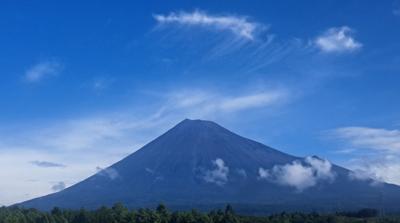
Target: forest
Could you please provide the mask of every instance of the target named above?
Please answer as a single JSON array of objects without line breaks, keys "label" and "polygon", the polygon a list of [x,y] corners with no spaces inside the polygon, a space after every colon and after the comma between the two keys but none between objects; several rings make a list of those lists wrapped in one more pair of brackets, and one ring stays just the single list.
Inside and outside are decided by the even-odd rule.
[{"label": "forest", "polygon": [[227,205],[224,210],[214,210],[206,213],[198,211],[194,209],[190,211],[179,211],[171,212],[165,205],[161,204],[155,209],[140,209],[130,210],[120,203],[117,203],[110,208],[106,207],[102,207],[96,210],[87,210],[83,209],[77,210],[72,210],[62,209],[55,207],[49,212],[42,212],[35,209],[26,209],[15,207],[0,207],[0,223],[354,223],[376,223],[380,222],[391,223],[400,222],[400,216],[393,215],[389,216],[380,216],[377,210],[371,209],[365,209],[355,212],[344,212],[329,214],[307,213],[284,213],[274,214],[266,216],[248,216],[236,214],[231,205]]}]

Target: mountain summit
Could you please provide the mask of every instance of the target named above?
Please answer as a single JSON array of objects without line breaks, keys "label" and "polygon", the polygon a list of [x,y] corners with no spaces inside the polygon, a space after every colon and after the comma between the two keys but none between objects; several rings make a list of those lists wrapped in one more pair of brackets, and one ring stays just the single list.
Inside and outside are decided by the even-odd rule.
[{"label": "mountain summit", "polygon": [[358,177],[353,172],[332,164],[328,161],[315,156],[303,158],[289,155],[249,139],[240,136],[210,121],[186,119],[168,131],[129,156],[79,183],[59,192],[24,202],[17,206],[30,207],[47,210],[56,206],[64,208],[95,208],[105,205],[121,202],[130,207],[153,207],[162,202],[175,209],[194,208],[211,208],[230,203],[239,209],[255,211],[259,209],[270,211],[295,210],[322,210],[326,211],[365,208],[382,208],[393,209],[400,206],[400,187]]}]

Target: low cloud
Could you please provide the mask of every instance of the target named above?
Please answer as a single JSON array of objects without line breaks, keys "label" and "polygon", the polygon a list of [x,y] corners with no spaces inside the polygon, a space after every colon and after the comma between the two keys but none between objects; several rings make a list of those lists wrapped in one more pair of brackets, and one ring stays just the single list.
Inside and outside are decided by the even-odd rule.
[{"label": "low cloud", "polygon": [[376,185],[382,182],[386,182],[395,184],[400,185],[400,157],[396,156],[381,154],[373,154],[373,155],[356,158],[352,159],[348,164],[353,171],[349,174],[349,178],[353,180],[370,181],[372,185]]},{"label": "low cloud", "polygon": [[41,167],[48,168],[57,167],[62,168],[66,167],[66,165],[59,163],[50,162],[46,161],[42,161],[34,160],[36,161],[31,161],[30,163],[36,166]]},{"label": "low cloud", "polygon": [[59,182],[55,184],[51,187],[52,190],[57,192],[58,191],[64,190],[66,188],[66,184],[65,183],[61,181],[62,182]]},{"label": "low cloud", "polygon": [[346,26],[341,27],[334,27],[329,29],[315,39],[315,44],[321,51],[329,53],[340,52],[351,52],[360,49],[362,46],[362,44],[354,39],[353,34],[354,34],[354,30]]},{"label": "low cloud", "polygon": [[105,169],[104,169],[100,167],[96,167],[97,173],[97,175],[103,176],[109,178],[110,180],[114,180],[120,177],[120,176],[117,170],[113,168],[109,167]]},{"label": "low cloud", "polygon": [[400,185],[400,160],[399,156],[400,152],[400,130],[396,129],[373,128],[369,127],[349,126],[351,127],[343,127],[330,131],[330,136],[342,143],[347,152],[346,156],[352,156],[353,158],[345,164],[349,167],[349,168],[355,170],[350,178],[362,180],[364,178],[369,178],[375,181],[383,181]]},{"label": "low cloud", "polygon": [[203,178],[206,182],[210,183],[214,183],[220,186],[222,186],[227,183],[228,179],[229,169],[230,168],[226,166],[224,161],[222,159],[218,158],[216,160],[212,161],[214,166],[215,166],[215,169],[206,171],[206,172]]},{"label": "low cloud", "polygon": [[350,180],[360,180],[362,181],[366,180],[370,180],[374,178],[374,176],[362,170],[354,170],[349,172],[348,176]]},{"label": "low cloud", "polygon": [[290,186],[296,188],[296,190],[300,192],[310,187],[314,186],[319,182],[323,181],[332,182],[335,178],[335,174],[332,170],[332,165],[329,161],[313,157],[308,157],[304,160],[305,164],[298,160],[294,161],[291,163],[283,165],[275,165],[272,169],[268,170],[268,169],[259,168],[259,179],[265,179],[278,184],[283,185]]},{"label": "low cloud", "polygon": [[249,21],[249,19],[245,17],[240,16],[224,15],[212,15],[202,11],[186,12],[182,11],[177,13],[176,12],[172,12],[167,15],[157,14],[153,16],[156,21],[161,25],[169,24],[173,24],[193,27],[206,28],[211,28],[220,31],[229,31],[237,37],[249,40],[253,40],[255,37],[257,31],[263,27],[256,23]]},{"label": "low cloud", "polygon": [[39,63],[34,65],[28,69],[25,73],[24,78],[27,82],[33,83],[41,81],[43,78],[56,75],[60,72],[63,67],[60,62],[54,61],[43,61]]}]

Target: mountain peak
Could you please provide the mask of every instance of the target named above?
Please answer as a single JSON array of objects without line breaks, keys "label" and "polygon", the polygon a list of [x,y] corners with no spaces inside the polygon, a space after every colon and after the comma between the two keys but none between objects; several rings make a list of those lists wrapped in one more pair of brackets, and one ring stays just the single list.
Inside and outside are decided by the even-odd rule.
[{"label": "mountain peak", "polygon": [[[279,151],[257,142],[238,135],[211,121],[185,119],[168,131],[147,144],[137,151],[106,169],[62,191],[18,204],[20,206],[49,210],[55,206],[66,208],[97,208],[104,205],[111,205],[117,202],[122,202],[133,208],[138,207],[151,207],[161,203],[165,203],[176,208],[187,207],[205,207],[225,203],[235,203],[244,206],[251,204],[264,206],[268,205],[279,210],[287,210],[291,208],[325,209],[334,208],[340,203],[350,208],[355,208],[360,206],[375,207],[379,205],[382,188],[372,187],[369,182],[360,181],[349,178],[348,171],[334,166],[335,176],[334,181],[319,181],[315,179],[321,171],[325,171],[325,166],[319,166],[317,170],[305,167],[300,163],[293,163],[300,158]],[[384,185],[385,199],[385,207],[395,207],[399,205],[400,197],[400,188]],[[304,183],[304,178],[308,181],[316,181],[309,186],[314,188],[296,192],[295,187]],[[299,169],[306,174],[297,174]],[[272,176],[265,177],[265,172]],[[309,177],[308,171],[313,171]],[[352,201],[357,200],[358,205]]]},{"label": "mountain peak", "polygon": [[206,120],[196,119],[189,119],[187,118],[185,119],[179,123],[178,122],[178,126],[179,124],[190,125],[211,125],[209,124],[215,125],[219,125],[215,123],[216,122]]},{"label": "mountain peak", "polygon": [[225,130],[223,127],[212,121],[197,119],[184,119],[184,120],[177,124],[173,129],[183,129],[188,131],[193,130],[200,131],[200,132],[205,130],[216,129]]}]

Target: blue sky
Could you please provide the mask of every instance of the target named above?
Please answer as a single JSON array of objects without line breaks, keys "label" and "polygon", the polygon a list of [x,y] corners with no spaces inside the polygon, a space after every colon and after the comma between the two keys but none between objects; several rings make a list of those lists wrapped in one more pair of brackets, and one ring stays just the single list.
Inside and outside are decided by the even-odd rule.
[{"label": "blue sky", "polygon": [[39,2],[3,1],[0,6],[0,170],[0,204],[9,204],[53,192],[75,183],[131,153],[184,118],[212,120],[238,133],[288,153],[300,156],[317,155],[371,177],[400,185],[400,105],[398,98],[400,91],[400,1],[217,1],[118,1],[43,1]]}]

